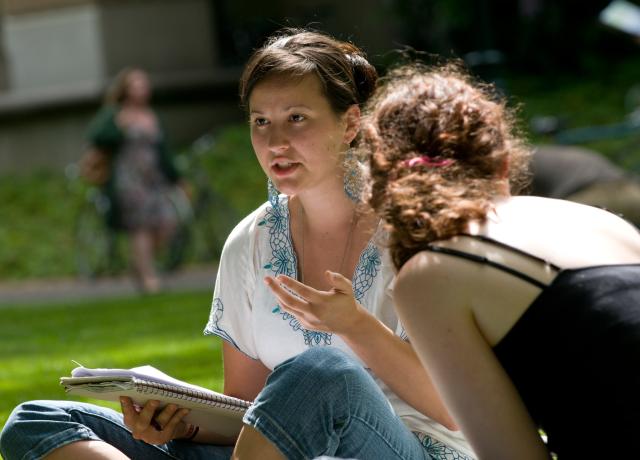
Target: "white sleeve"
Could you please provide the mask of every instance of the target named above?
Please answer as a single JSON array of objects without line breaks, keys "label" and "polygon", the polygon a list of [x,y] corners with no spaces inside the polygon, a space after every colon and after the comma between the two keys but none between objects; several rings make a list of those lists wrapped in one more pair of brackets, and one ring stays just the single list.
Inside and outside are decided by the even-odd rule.
[{"label": "white sleeve", "polygon": [[[399,337],[406,342],[410,341],[407,333],[400,319],[395,315],[396,320],[395,335]],[[395,276],[389,285],[387,289],[387,295],[391,298],[393,304],[393,289],[395,285]],[[394,314],[395,312],[395,305],[394,307]]]},{"label": "white sleeve", "polygon": [[382,256],[383,263],[382,265],[385,272],[383,276],[389,280],[385,282],[385,294],[390,301],[391,306],[392,304],[391,310],[393,313],[395,328],[392,327],[396,336],[400,337],[403,341],[409,342],[409,338],[403,325],[395,310],[393,293],[395,286],[396,277],[395,274],[395,270],[388,251],[383,251]]},{"label": "white sleeve", "polygon": [[410,342],[408,335],[405,330],[404,327],[400,321],[399,319],[398,322],[397,327],[395,333],[395,334],[401,338],[403,340],[407,342]]},{"label": "white sleeve", "polygon": [[208,322],[204,330],[204,335],[217,335],[231,344],[246,355],[254,359],[258,359],[252,326],[252,294],[254,290],[256,275],[253,253],[255,249],[255,213],[252,213],[237,225],[226,240],[222,253],[218,269],[210,315]]}]

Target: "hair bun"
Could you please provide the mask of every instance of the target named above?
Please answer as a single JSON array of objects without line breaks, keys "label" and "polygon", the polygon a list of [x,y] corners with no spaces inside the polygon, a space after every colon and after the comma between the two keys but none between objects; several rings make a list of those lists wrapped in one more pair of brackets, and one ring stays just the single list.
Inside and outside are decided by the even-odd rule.
[{"label": "hair bun", "polygon": [[356,52],[353,52],[346,55],[351,65],[358,94],[358,103],[362,104],[368,100],[375,90],[378,77],[377,69],[360,53]]}]

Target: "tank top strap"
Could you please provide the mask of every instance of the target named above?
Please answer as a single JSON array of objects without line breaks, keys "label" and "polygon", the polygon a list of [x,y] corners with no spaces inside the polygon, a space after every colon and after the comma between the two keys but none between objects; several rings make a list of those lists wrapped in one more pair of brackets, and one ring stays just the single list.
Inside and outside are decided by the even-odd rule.
[{"label": "tank top strap", "polygon": [[[501,263],[493,261],[487,257],[467,252],[452,248],[432,244],[428,244],[425,249],[432,252],[443,254],[468,260],[477,263],[490,266],[523,280],[541,289],[549,285],[525,273]],[[560,267],[541,258],[486,236],[466,234],[460,235],[470,237],[511,251],[545,265],[556,271],[560,271]]]}]

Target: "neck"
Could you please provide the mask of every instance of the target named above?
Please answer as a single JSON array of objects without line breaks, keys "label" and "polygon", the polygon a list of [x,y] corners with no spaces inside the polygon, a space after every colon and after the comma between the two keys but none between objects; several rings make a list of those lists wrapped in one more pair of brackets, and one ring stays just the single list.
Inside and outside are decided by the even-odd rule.
[{"label": "neck", "polygon": [[[306,283],[305,272],[305,235],[316,242],[321,241],[329,235],[341,235],[346,234],[346,240],[339,263],[332,269],[346,276],[345,263],[348,259],[348,255],[352,252],[353,235],[357,225],[356,205],[348,200],[348,204],[344,203],[341,197],[336,197],[339,201],[339,205],[331,200],[325,200],[332,205],[327,207],[324,203],[319,203],[315,200],[307,200],[306,204],[301,198],[292,197],[292,209],[298,209],[299,213],[296,218],[300,236],[297,247],[299,260],[299,278],[302,283]],[[314,218],[315,213],[320,213]]]},{"label": "neck", "polygon": [[333,229],[337,226],[341,226],[352,221],[356,206],[345,194],[343,190],[339,189],[334,191],[334,193],[326,192],[301,193],[291,198],[295,206],[301,206],[304,210],[306,223],[305,224],[308,228],[316,230]]}]

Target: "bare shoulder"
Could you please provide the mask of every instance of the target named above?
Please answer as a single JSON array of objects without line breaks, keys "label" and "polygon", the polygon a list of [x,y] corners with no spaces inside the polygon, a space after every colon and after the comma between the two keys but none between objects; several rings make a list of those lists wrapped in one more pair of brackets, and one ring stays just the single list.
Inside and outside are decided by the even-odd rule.
[{"label": "bare shoulder", "polygon": [[547,260],[563,268],[574,268],[582,266],[633,262],[640,259],[640,235],[635,227],[620,217],[603,209],[564,200],[526,196],[518,196],[497,203],[495,214],[489,216],[481,232],[497,240]]},{"label": "bare shoulder", "polygon": [[566,200],[532,196],[516,196],[499,202],[497,206],[498,213],[513,219],[524,219],[527,225],[537,222],[543,225],[555,222],[565,227],[567,222],[573,222],[575,227],[585,222],[602,226],[618,228],[622,231],[633,232],[636,228],[627,221],[613,213],[597,207]]},{"label": "bare shoulder", "polygon": [[399,271],[394,288],[394,297],[397,304],[421,305],[425,308],[434,309],[451,309],[451,305],[466,305],[465,298],[471,290],[467,289],[476,283],[470,281],[472,275],[469,271],[470,265],[465,261],[428,251],[422,251],[417,253],[408,260]]},{"label": "bare shoulder", "polygon": [[402,266],[397,275],[394,288],[394,292],[397,294],[401,294],[406,291],[414,289],[417,286],[424,285],[424,283],[428,282],[429,269],[433,267],[433,254],[427,251],[420,251],[415,254]]}]

